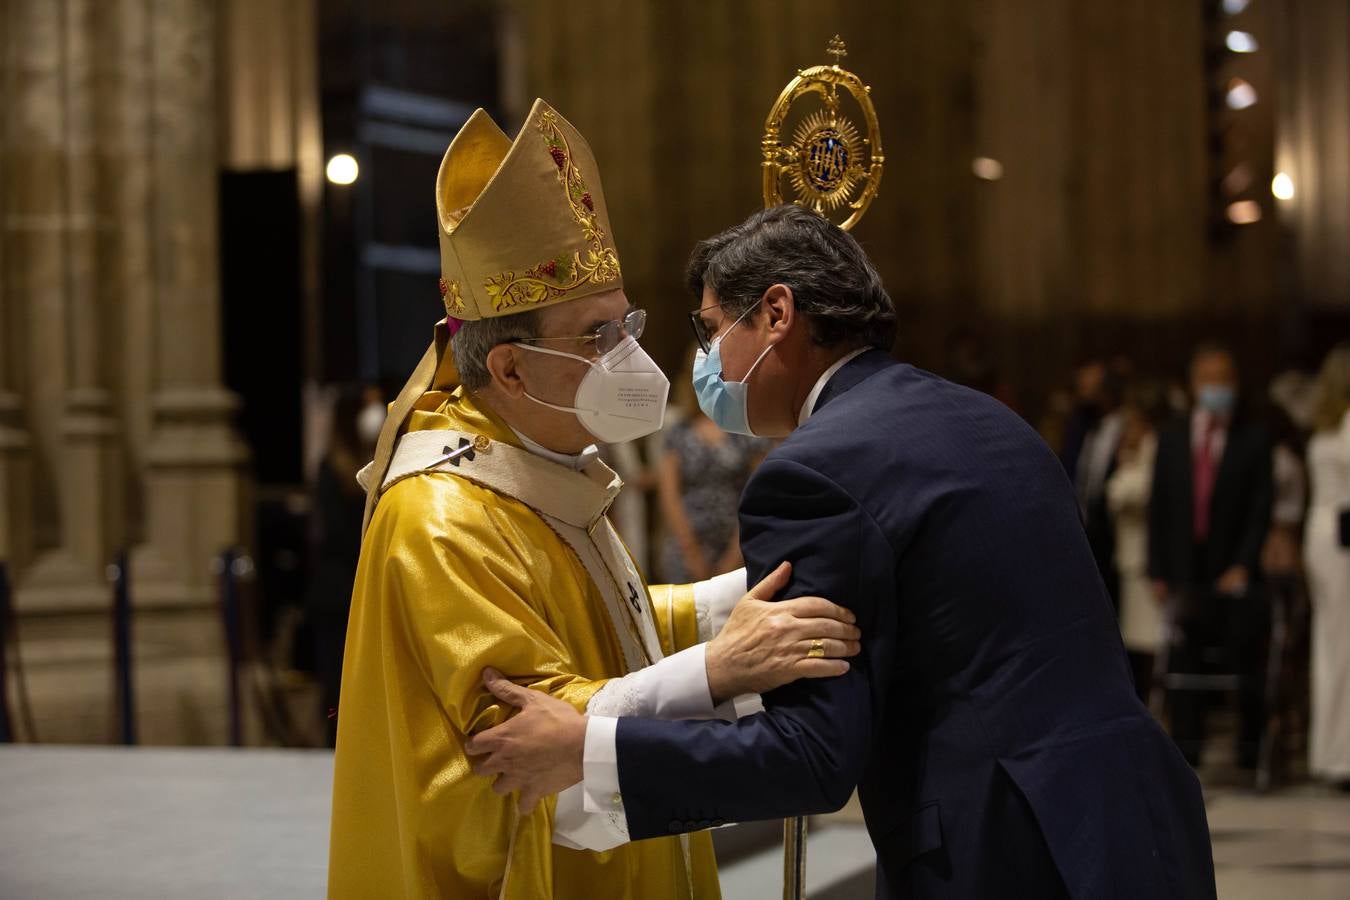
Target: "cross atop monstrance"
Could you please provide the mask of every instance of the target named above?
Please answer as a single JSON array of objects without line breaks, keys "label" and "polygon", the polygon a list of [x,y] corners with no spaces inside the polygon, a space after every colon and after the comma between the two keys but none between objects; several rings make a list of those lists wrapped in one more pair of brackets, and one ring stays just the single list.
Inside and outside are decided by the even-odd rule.
[{"label": "cross atop monstrance", "polygon": [[847,50],[844,42],[837,33],[827,44],[826,54],[835,57],[835,67],[839,67],[843,58],[847,56]]}]

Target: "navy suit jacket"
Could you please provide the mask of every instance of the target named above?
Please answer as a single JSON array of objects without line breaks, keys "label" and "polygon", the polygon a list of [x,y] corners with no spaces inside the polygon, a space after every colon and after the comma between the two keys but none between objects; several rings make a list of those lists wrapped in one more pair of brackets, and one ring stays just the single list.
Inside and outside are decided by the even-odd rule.
[{"label": "navy suit jacket", "polygon": [[1190,898],[1215,896],[1210,840],[1200,789],[1191,769],[1136,698],[1117,626],[1079,519],[1075,496],[1059,462],[1034,431],[998,401],[897,362],[877,350],[855,358],[829,380],[810,419],[769,455],[745,488],[740,511],[742,547],[752,585],[786,558],[795,566],[786,596],[821,595],[853,609],[863,632],[863,651],[845,677],[800,681],[765,695],[766,711],[735,723],[622,718],[617,733],[620,787],[633,840],[740,821],[823,813],[843,806],[856,785],[877,855],[879,897],[1054,897]]}]

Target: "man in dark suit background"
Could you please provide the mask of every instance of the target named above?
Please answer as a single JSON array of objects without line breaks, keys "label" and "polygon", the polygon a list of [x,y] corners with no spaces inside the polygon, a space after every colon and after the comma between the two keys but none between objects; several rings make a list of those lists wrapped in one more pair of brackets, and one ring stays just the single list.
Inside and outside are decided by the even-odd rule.
[{"label": "man in dark suit background", "polygon": [[[1233,355],[1219,344],[1204,344],[1194,353],[1191,365],[1192,413],[1160,432],[1149,513],[1149,570],[1159,602],[1169,603],[1180,634],[1169,660],[1172,672],[1198,673],[1212,666],[1204,651],[1221,647],[1223,667],[1238,673],[1240,718],[1237,757],[1240,766],[1255,768],[1264,716],[1263,685],[1268,610],[1259,575],[1260,556],[1272,515],[1272,449],[1267,429],[1244,419],[1238,412],[1238,373]],[[1170,698],[1173,737],[1192,766],[1200,764],[1210,695],[1204,691],[1176,691]]]},{"label": "man in dark suit background", "polygon": [[708,353],[695,372],[714,364],[716,380],[696,377],[705,411],[725,427],[786,438],[745,487],[740,513],[742,548],[751,578],[790,560],[793,566],[787,597],[816,593],[851,607],[863,632],[863,651],[845,676],[782,687],[763,696],[765,711],[733,722],[584,718],[534,692],[489,677],[491,691],[523,712],[472,741],[480,774],[500,774],[497,790],[521,790],[523,806],[581,780],[590,805],[620,813],[627,838],[634,840],[747,820],[826,812],[842,806],[856,785],[877,855],[879,897],[1214,897],[1209,831],[1197,779],[1136,697],[1112,610],[1083,531],[1074,491],[1057,458],[1022,420],[995,400],[894,361],[887,352],[894,335],[895,311],[870,261],[853,238],[806,210],[789,206],[767,210],[698,246],[688,272]]}]

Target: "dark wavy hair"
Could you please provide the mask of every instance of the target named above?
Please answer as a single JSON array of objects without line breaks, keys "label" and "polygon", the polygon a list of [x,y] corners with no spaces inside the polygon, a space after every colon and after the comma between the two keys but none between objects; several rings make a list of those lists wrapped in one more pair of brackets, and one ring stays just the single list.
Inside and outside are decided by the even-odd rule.
[{"label": "dark wavy hair", "polygon": [[797,205],[782,205],[757,212],[741,223],[697,244],[692,253],[686,275],[688,289],[700,300],[706,287],[711,289],[726,313],[734,318],[757,305],[769,287],[780,282],[792,290],[798,311],[808,315],[814,342],[822,346],[874,347],[890,350],[896,335],[896,309],[872,263],[854,238],[822,217]]}]

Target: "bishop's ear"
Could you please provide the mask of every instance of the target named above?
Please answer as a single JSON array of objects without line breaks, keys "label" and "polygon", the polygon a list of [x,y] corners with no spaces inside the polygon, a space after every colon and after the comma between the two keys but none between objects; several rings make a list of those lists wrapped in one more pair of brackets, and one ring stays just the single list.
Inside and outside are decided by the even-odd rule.
[{"label": "bishop's ear", "polygon": [[512,399],[519,399],[525,390],[518,366],[519,358],[518,348],[504,342],[491,349],[485,359],[485,364],[494,385]]}]

